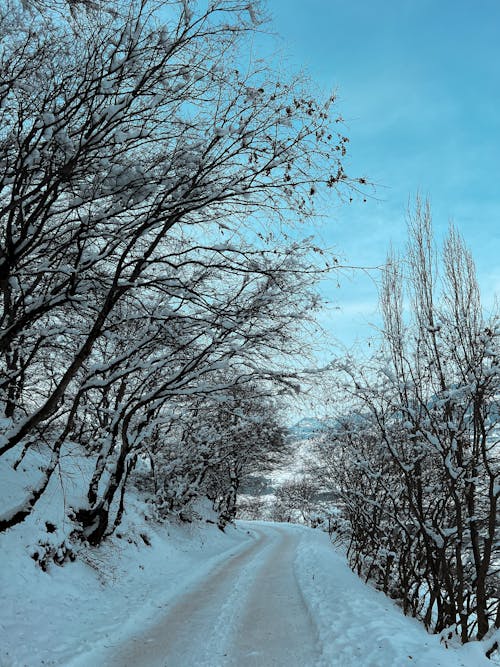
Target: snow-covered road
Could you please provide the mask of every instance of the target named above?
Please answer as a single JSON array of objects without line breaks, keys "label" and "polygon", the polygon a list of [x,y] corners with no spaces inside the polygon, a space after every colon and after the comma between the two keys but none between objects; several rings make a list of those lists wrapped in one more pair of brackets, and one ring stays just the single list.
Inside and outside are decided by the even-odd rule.
[{"label": "snow-covered road", "polygon": [[0,571],[0,589],[6,601],[0,608],[0,667],[297,667],[492,667],[484,657],[485,647],[476,642],[446,649],[438,636],[429,635],[417,620],[405,617],[391,600],[365,583],[349,570],[343,554],[335,549],[325,533],[298,525],[257,522],[239,522],[222,533],[211,525],[174,526],[148,526],[147,542],[115,537],[98,550],[83,551],[78,561],[43,572],[27,557],[16,559],[24,547],[14,533],[5,543],[7,556]]},{"label": "snow-covered road", "polygon": [[114,651],[105,663],[110,667],[162,667],[213,666],[252,667],[273,666],[304,667],[317,664],[319,643],[316,629],[310,618],[295,576],[294,565],[297,547],[302,534],[285,526],[270,525],[253,528],[255,538],[245,550],[234,555],[212,570],[207,578],[197,582],[187,594],[171,605],[146,634],[134,637]]}]

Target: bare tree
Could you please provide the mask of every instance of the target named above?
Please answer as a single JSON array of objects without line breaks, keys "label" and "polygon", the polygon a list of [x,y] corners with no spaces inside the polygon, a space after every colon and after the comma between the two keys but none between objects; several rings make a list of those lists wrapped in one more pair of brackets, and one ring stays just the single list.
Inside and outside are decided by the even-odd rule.
[{"label": "bare tree", "polygon": [[318,507],[315,501],[318,491],[318,487],[317,483],[303,473],[283,482],[277,489],[275,494],[276,498],[272,513],[274,519],[280,521],[311,523],[313,516],[318,511]]},{"label": "bare tree", "polygon": [[[288,244],[288,250],[275,248],[282,223],[310,215],[318,189],[355,186],[342,169],[346,143],[332,109],[334,98],[315,101],[301,77],[284,81],[262,63],[243,62],[243,46],[262,21],[257,6],[235,0],[217,0],[205,8],[193,2],[138,0],[126,5],[117,2],[71,14],[54,2],[55,14],[24,10],[21,3],[12,0],[0,10],[0,293],[0,400],[2,407],[0,457],[16,466],[34,447],[44,459],[38,482],[0,516],[0,531],[27,517],[47,487],[66,441],[77,438],[96,456],[95,475],[89,484],[88,513],[79,515],[87,528],[96,521],[102,535],[108,520],[103,511],[122,489],[153,417],[161,421],[165,404],[179,394],[198,391],[193,385],[221,363],[230,363],[241,348],[239,370],[284,378],[269,357],[283,352],[286,326],[296,318],[291,310],[269,319],[271,308],[299,275],[312,276],[316,270],[302,261],[304,244]],[[95,493],[108,457],[118,454],[101,499]]]},{"label": "bare tree", "polygon": [[[455,625],[463,643],[474,637],[483,638],[491,627],[499,627],[498,506],[500,462],[498,397],[500,385],[498,318],[484,318],[472,258],[455,229],[451,228],[442,252],[442,283],[432,236],[430,207],[419,202],[410,220],[410,246],[405,264],[391,256],[383,282],[381,300],[385,323],[383,348],[362,370],[351,360],[343,364],[343,371],[349,379],[345,387],[357,407],[346,423],[332,433],[329,461],[342,500],[350,541],[351,564],[391,595],[400,600],[406,612],[422,617],[427,626],[437,632]],[[412,315],[405,313],[404,298],[411,299]]]},{"label": "bare tree", "polygon": [[[212,503],[218,518],[218,524],[221,529],[235,518],[239,491],[242,481],[252,473],[262,473],[271,469],[290,454],[290,446],[284,428],[280,426],[276,410],[276,399],[271,397],[273,389],[268,381],[259,383],[255,381],[238,385],[226,377],[224,383],[226,387],[206,398],[200,398],[185,405],[184,416],[180,421],[181,434],[177,441],[183,443],[174,449],[174,456],[163,448],[159,448],[155,465],[162,477],[161,493],[168,512],[176,507],[184,514],[190,502],[206,496]],[[180,468],[181,474],[172,475],[170,471],[172,459]],[[183,478],[182,490],[179,494],[179,480]]]},{"label": "bare tree", "polygon": [[[269,435],[262,414],[255,437],[238,437],[235,430],[250,426],[241,415],[236,425],[231,421],[239,412],[237,402],[252,406],[251,389],[257,380],[266,381],[269,392],[286,389],[291,382],[296,382],[297,371],[283,371],[278,358],[294,351],[294,339],[314,303],[308,297],[307,287],[314,277],[314,270],[288,253],[281,254],[275,249],[272,254],[274,265],[264,252],[265,268],[259,278],[257,257],[252,253],[251,283],[242,250],[237,254],[238,264],[215,268],[213,262],[203,262],[200,253],[196,253],[197,281],[189,279],[190,292],[165,304],[151,298],[146,309],[142,302],[134,317],[129,309],[116,323],[113,317],[109,320],[111,329],[122,342],[116,349],[115,335],[106,337],[106,345],[111,344],[111,355],[100,353],[97,364],[93,364],[80,392],[81,424],[90,421],[93,431],[92,437],[77,425],[78,433],[98,445],[95,471],[89,484],[88,505],[76,513],[90,540],[99,541],[107,529],[111,504],[117,491],[123,490],[127,477],[127,460],[133,464],[146,450],[156,470],[173,451],[163,442],[171,439],[173,413],[178,415],[176,432],[180,449],[172,458],[180,464],[163,466],[163,476],[168,472],[176,489],[180,487],[177,478],[187,465],[186,489],[174,503],[183,508],[191,500],[189,488],[194,488],[194,497],[199,493],[201,478],[196,482],[199,472],[191,460],[196,456],[189,438],[200,438],[196,424],[206,424],[211,436],[225,443],[223,448],[209,447],[204,456],[206,465],[219,473],[223,457],[235,484],[233,502],[241,475],[251,462],[260,457],[260,466],[265,466]],[[182,252],[182,263],[191,271],[189,255]],[[182,416],[195,410],[195,422]],[[107,479],[106,491],[102,493],[103,474]],[[112,417],[98,418],[110,413],[110,398],[112,403]],[[110,461],[116,457],[116,465],[110,470]],[[262,447],[256,447],[256,438],[262,440]],[[204,479],[208,471],[204,467],[201,474]],[[131,338],[122,339],[126,331]],[[176,270],[177,279],[183,273]]]}]

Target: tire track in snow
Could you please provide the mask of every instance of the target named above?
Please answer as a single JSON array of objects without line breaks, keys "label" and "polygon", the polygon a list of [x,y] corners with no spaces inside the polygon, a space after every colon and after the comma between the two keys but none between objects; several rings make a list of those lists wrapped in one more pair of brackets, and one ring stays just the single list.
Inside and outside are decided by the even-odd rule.
[{"label": "tire track in snow", "polygon": [[115,651],[113,656],[106,663],[106,667],[217,667],[225,662],[225,647],[233,628],[233,617],[244,604],[249,581],[256,572],[255,559],[259,560],[271,545],[265,545],[268,537],[265,531],[256,528],[257,539],[246,549],[215,567],[205,579],[198,583],[180,599],[165,607],[167,613],[142,636],[133,638]]},{"label": "tire track in snow", "polygon": [[228,659],[223,664],[228,667],[316,667],[320,658],[320,643],[318,633],[296,578],[294,563],[297,547],[302,535],[299,531],[271,526],[267,530],[274,529],[279,539],[272,547],[257,574],[250,583],[251,589],[239,623],[239,631],[235,635]]}]

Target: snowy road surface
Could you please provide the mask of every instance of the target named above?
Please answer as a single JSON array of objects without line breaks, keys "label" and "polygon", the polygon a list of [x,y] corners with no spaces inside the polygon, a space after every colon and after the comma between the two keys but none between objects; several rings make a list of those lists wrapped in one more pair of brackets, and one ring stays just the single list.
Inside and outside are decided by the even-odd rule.
[{"label": "snowy road surface", "polygon": [[[256,667],[483,667],[493,667],[484,657],[485,647],[475,641],[463,647],[444,648],[438,636],[430,636],[417,620],[405,617],[392,601],[360,580],[347,566],[344,555],[334,549],[326,533],[296,525],[241,521],[223,534],[212,526],[187,528],[172,526],[149,528],[150,546],[131,543],[118,539],[95,553],[94,558],[106,559],[110,578],[97,580],[95,567],[88,567],[82,559],[63,568],[52,568],[48,574],[34,568],[30,559],[21,562],[22,568],[0,571],[0,590],[12,590],[8,605],[0,606],[0,667]],[[18,590],[26,590],[26,596],[13,595]]]},{"label": "snowy road surface", "polygon": [[233,556],[213,570],[208,578],[197,583],[190,592],[171,606],[146,635],[135,637],[114,651],[114,655],[108,657],[106,664],[110,667],[186,667],[195,666],[270,667],[274,666],[305,667],[317,664],[319,643],[315,626],[311,620],[295,575],[294,560],[302,533],[274,525],[254,528],[256,538],[244,551]]},{"label": "snowy road surface", "polygon": [[342,554],[336,552],[324,532],[287,524],[241,522],[226,548],[214,560],[207,562],[198,561],[190,577],[169,577],[150,569],[148,576],[157,588],[148,593],[153,613],[147,620],[139,605],[119,632],[109,632],[90,649],[61,664],[72,667],[432,667],[492,667],[478,643],[447,650],[436,636],[429,635],[417,620],[405,617],[392,601],[365,584],[349,570]]}]

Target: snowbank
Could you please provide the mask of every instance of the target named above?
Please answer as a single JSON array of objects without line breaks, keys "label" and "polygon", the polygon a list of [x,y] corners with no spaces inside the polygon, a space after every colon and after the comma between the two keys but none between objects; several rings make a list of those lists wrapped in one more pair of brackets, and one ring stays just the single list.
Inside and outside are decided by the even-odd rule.
[{"label": "snowbank", "polygon": [[[0,608],[0,667],[101,667],[106,648],[119,646],[134,636],[148,636],[148,631],[178,598],[197,588],[197,583],[207,579],[210,571],[231,556],[245,551],[254,540],[259,526],[273,527],[269,522],[241,522],[222,533],[213,525],[158,525],[145,519],[144,506],[137,499],[129,503],[125,521],[115,536],[98,549],[81,548],[76,561],[61,567],[52,564],[44,573],[30,556],[36,536],[36,522],[30,520],[0,536],[0,585],[2,604]],[[301,537],[294,564],[296,577],[312,620],[317,628],[322,657],[317,667],[400,667],[411,665],[422,667],[479,667],[493,664],[483,656],[484,646],[472,643],[464,647],[446,649],[436,636],[429,635],[420,623],[403,615],[400,609],[381,593],[366,585],[348,569],[344,556],[333,549],[326,534],[318,530],[286,524],[288,530],[299,533]],[[237,611],[246,598],[245,591],[259,571],[261,559],[257,557],[244,566],[237,581],[228,581],[233,588],[224,609],[219,608],[214,617],[214,637],[221,637],[217,627],[222,624],[224,633],[237,632]]]},{"label": "snowbank", "polygon": [[400,608],[382,593],[366,585],[347,567],[344,556],[334,551],[326,534],[312,536],[310,532],[305,532],[298,549],[295,564],[297,578],[311,615],[315,619],[323,650],[322,667],[402,667],[407,664],[416,667],[492,667],[492,662],[484,658],[484,646],[473,642],[463,647],[446,649],[440,642],[438,636],[428,634],[422,625],[415,619],[404,616]]},{"label": "snowbank", "polygon": [[[159,610],[192,586],[195,580],[203,578],[218,563],[248,545],[248,536],[244,529],[227,528],[225,535],[212,525],[188,526],[148,526],[139,530],[131,527],[130,522],[118,531],[122,538],[115,537],[97,550],[86,549],[81,551],[78,560],[63,567],[53,565],[44,573],[27,554],[21,531],[9,531],[0,541],[0,586],[2,602],[0,609],[0,667],[35,667],[51,665],[96,667],[101,646],[115,643],[135,632],[145,631],[157,618]],[[140,532],[151,545],[147,546]],[[133,541],[130,535],[138,536]]]}]

